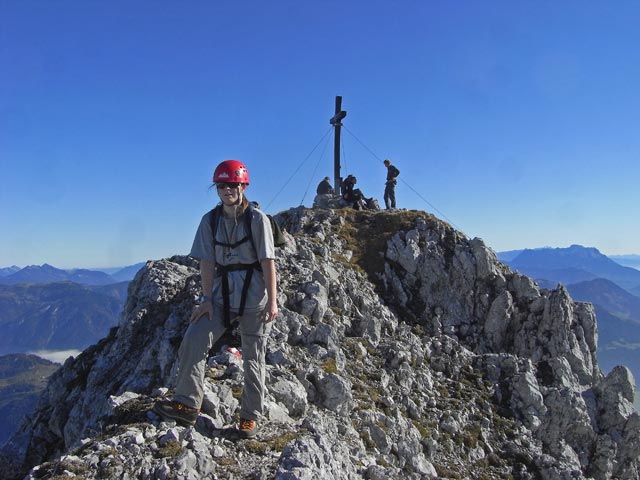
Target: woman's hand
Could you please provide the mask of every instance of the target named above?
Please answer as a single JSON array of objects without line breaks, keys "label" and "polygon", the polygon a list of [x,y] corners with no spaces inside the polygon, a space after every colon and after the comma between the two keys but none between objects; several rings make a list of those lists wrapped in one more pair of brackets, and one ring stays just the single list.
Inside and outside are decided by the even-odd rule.
[{"label": "woman's hand", "polygon": [[207,301],[202,303],[195,306],[193,310],[190,318],[190,322],[193,323],[197,322],[200,318],[206,315],[210,318],[212,318],[213,310],[213,306],[211,301]]},{"label": "woman's hand", "polygon": [[272,321],[276,318],[278,314],[278,310],[277,301],[274,299],[268,302],[263,312],[264,318],[264,323],[268,323]]},{"label": "woman's hand", "polygon": [[276,272],[274,259],[264,259],[260,261],[265,282],[267,297],[267,304],[263,312],[265,323],[269,323],[275,319],[278,313],[276,285]]}]

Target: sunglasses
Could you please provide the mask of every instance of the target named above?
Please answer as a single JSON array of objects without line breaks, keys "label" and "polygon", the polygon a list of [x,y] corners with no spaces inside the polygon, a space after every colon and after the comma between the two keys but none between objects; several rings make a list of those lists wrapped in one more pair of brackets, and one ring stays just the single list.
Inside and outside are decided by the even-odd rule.
[{"label": "sunglasses", "polygon": [[237,189],[243,183],[237,182],[222,182],[216,184],[216,188],[219,190],[223,190],[227,188],[233,189]]}]

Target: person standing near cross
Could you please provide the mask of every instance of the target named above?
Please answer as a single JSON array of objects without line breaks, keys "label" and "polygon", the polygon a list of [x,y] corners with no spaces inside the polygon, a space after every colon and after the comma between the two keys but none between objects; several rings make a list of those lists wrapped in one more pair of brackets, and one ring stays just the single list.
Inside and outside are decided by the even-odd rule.
[{"label": "person standing near cross", "polygon": [[387,169],[387,174],[384,195],[384,200],[386,209],[396,209],[395,187],[397,183],[397,177],[401,172],[393,165],[389,159],[385,159],[383,163]]}]

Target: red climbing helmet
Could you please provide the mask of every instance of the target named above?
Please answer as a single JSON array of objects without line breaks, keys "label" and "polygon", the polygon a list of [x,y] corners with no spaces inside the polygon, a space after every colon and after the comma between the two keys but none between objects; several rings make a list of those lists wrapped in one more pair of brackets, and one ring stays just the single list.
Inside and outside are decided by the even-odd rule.
[{"label": "red climbing helmet", "polygon": [[247,167],[240,161],[236,160],[225,160],[218,165],[215,170],[213,176],[213,182],[218,183],[235,182],[249,185],[249,175]]}]

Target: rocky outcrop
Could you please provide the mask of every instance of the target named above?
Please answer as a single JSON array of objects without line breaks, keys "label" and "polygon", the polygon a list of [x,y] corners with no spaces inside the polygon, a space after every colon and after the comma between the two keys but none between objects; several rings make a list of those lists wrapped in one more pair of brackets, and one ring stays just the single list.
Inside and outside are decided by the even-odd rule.
[{"label": "rocky outcrop", "polygon": [[278,252],[280,313],[268,343],[268,399],[262,431],[255,440],[234,440],[232,428],[243,371],[234,353],[218,348],[210,360],[204,407],[195,428],[185,428],[164,422],[149,412],[153,400],[171,386],[177,350],[200,287],[196,262],[183,256],[148,263],[131,284],[121,324],[105,339],[68,363],[54,375],[33,416],[5,448],[3,478],[32,469],[30,479],[68,472],[88,478],[225,478],[332,479],[515,478],[638,478],[640,417],[631,407],[634,378],[621,366],[604,378],[595,361],[596,323],[591,305],[573,302],[563,287],[548,292],[500,263],[480,239],[470,240],[444,223],[422,212],[365,212],[295,208],[279,215],[278,220],[287,230],[288,245]]}]

